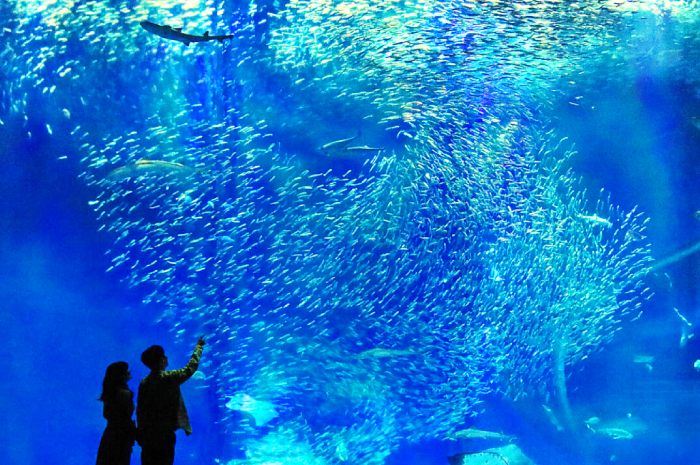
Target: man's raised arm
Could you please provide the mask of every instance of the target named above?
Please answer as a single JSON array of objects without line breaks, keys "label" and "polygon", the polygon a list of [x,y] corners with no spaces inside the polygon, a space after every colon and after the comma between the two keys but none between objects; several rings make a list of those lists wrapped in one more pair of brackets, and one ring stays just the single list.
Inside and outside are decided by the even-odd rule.
[{"label": "man's raised arm", "polygon": [[203,338],[200,338],[197,343],[189,361],[186,366],[180,369],[167,371],[163,372],[163,377],[181,384],[188,380],[197,370],[205,342]]}]

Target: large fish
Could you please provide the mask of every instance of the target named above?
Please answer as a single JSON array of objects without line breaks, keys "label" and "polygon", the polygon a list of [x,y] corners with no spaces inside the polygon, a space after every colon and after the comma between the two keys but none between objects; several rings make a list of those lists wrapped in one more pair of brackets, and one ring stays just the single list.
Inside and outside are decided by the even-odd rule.
[{"label": "large fish", "polygon": [[279,415],[274,404],[272,402],[256,399],[249,395],[244,393],[238,393],[228,399],[230,400],[225,404],[226,408],[250,414],[254,419],[256,427],[260,427],[263,426],[275,418]]},{"label": "large fish", "polygon": [[511,444],[503,447],[487,449],[482,451],[469,453],[461,453],[448,457],[448,464],[453,465],[535,465],[533,461],[522,452],[517,446]]},{"label": "large fish", "polygon": [[180,163],[161,160],[152,160],[142,159],[135,162],[116,168],[107,175],[107,180],[115,182],[130,178],[136,178],[143,175],[171,176],[172,178],[185,179],[196,173],[196,170]]},{"label": "large fish", "polygon": [[201,42],[217,40],[221,42],[226,39],[232,39],[234,35],[209,35],[208,31],[203,35],[194,35],[183,33],[181,28],[172,28],[171,26],[155,24],[149,21],[141,21],[140,24],[146,31],[166,39],[178,41],[184,43],[187,47],[192,42]]},{"label": "large fish", "polygon": [[466,428],[468,429],[463,429],[456,432],[452,435],[452,439],[480,439],[502,441],[511,442],[515,440],[514,436],[509,435],[497,432],[482,430],[475,428]]},{"label": "large fish", "polygon": [[637,417],[628,413],[626,416],[609,420],[602,420],[598,417],[594,416],[589,418],[584,422],[587,428],[594,433],[615,440],[629,440],[647,431],[648,427],[644,422]]},{"label": "large fish", "polygon": [[349,143],[359,137],[359,132],[358,135],[346,138],[335,140],[322,145],[318,148],[322,153],[327,154],[332,151],[337,150],[341,150],[347,147]]}]

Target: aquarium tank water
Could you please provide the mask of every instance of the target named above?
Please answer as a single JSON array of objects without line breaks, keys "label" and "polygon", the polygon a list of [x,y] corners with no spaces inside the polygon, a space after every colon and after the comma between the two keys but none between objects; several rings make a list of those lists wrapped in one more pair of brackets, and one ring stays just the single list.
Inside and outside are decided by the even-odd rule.
[{"label": "aquarium tank water", "polygon": [[[199,337],[207,342],[197,372],[181,386],[193,429],[192,436],[177,430],[176,465],[662,465],[700,463],[700,284],[700,3],[688,0],[0,0],[0,340],[4,351],[0,361],[0,463],[9,465],[94,464],[105,424],[99,399],[106,367],[117,360],[129,363],[135,402],[140,381],[149,371],[139,357],[150,344],[163,345],[172,369],[185,366]],[[130,464],[141,464],[141,446],[134,444]]]}]

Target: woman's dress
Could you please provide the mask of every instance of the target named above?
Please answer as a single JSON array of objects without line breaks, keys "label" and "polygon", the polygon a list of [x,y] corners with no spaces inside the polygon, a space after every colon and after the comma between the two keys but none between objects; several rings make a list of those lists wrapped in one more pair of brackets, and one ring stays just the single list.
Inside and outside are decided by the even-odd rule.
[{"label": "woman's dress", "polygon": [[121,388],[110,398],[104,400],[103,415],[108,422],[101,439],[98,451],[96,465],[129,465],[136,432],[136,427],[132,417],[134,411],[133,392],[125,388]]}]

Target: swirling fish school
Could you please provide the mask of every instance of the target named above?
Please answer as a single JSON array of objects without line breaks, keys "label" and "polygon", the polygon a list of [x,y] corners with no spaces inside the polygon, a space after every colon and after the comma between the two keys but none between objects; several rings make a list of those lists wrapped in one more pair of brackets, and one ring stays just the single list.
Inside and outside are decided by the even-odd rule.
[{"label": "swirling fish school", "polygon": [[[112,267],[127,284],[143,290],[146,302],[163,307],[162,319],[180,335],[211,328],[211,357],[217,361],[206,380],[217,380],[217,398],[225,427],[232,428],[240,411],[254,416],[259,427],[246,445],[251,457],[288,463],[302,455],[311,463],[380,464],[401,442],[453,437],[477,410],[483,397],[496,391],[512,398],[552,394],[554,376],[602,347],[618,329],[621,315],[636,310],[646,294],[642,282],[650,260],[641,213],[624,211],[601,198],[594,209],[565,165],[571,154],[546,124],[546,111],[553,103],[555,80],[578,79],[605,52],[633,53],[634,48],[613,34],[628,16],[581,2],[571,2],[352,1],[300,0],[241,14],[230,1],[219,15],[193,1],[178,6],[151,1],[115,10],[108,1],[90,0],[70,8],[27,14],[17,31],[39,24],[32,34],[17,34],[0,46],[11,88],[2,94],[4,111],[23,113],[33,88],[46,89],[82,158],[83,179],[98,192],[93,204],[101,228],[113,239]],[[125,11],[137,18],[153,17],[156,7],[170,23],[184,10],[193,27],[221,29],[240,21],[236,39],[205,55],[198,47],[141,47],[143,37],[113,32]],[[194,36],[146,21],[145,30],[183,43],[227,39],[231,36]],[[176,194],[163,177],[187,179]],[[348,136],[361,127],[362,139]],[[100,16],[95,26],[84,18]],[[192,176],[205,166],[206,176]]]}]

